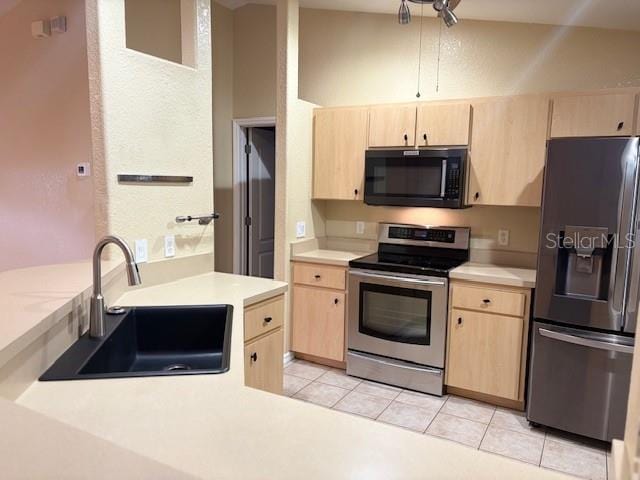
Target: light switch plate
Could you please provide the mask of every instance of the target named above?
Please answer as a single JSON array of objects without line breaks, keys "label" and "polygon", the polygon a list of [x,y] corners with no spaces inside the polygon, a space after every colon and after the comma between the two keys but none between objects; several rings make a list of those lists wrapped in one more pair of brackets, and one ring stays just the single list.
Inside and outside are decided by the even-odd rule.
[{"label": "light switch plate", "polygon": [[141,239],[139,240],[135,240],[135,259],[136,263],[144,263],[148,261],[148,243],[147,239]]},{"label": "light switch plate", "polygon": [[174,257],[175,255],[175,251],[176,247],[175,242],[175,236],[173,235],[165,235],[164,240],[164,247],[165,257]]},{"label": "light switch plate", "polygon": [[365,227],[365,223],[362,221],[357,221],[356,224],[356,234],[362,235],[363,233],[364,235]]},{"label": "light switch plate", "polygon": [[304,221],[300,221],[296,223],[296,238],[304,238],[306,235],[306,224]]},{"label": "light switch plate", "polygon": [[509,244],[509,230],[501,229],[498,232],[498,244],[501,246],[508,246]]},{"label": "light switch plate", "polygon": [[76,175],[79,177],[87,177],[91,175],[91,170],[90,163],[88,162],[84,162],[82,163],[78,163],[76,167]]}]

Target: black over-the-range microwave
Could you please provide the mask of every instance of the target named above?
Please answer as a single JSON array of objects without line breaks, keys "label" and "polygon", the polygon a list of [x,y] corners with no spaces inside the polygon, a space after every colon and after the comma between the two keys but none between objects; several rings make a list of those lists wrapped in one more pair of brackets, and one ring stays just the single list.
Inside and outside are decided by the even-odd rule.
[{"label": "black over-the-range microwave", "polygon": [[366,204],[374,205],[426,207],[451,208],[465,208],[465,178],[467,159],[467,148],[437,148],[405,150],[367,150],[365,157],[365,191],[364,200]]}]

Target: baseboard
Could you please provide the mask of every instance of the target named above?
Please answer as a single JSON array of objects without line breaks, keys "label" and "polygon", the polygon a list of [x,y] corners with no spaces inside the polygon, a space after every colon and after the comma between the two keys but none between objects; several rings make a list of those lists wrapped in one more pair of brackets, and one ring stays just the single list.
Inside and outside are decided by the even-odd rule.
[{"label": "baseboard", "polygon": [[295,358],[300,358],[300,359],[334,368],[345,370],[346,368],[346,362],[343,362],[324,358],[311,355],[298,353],[295,353]]},{"label": "baseboard", "polygon": [[477,392],[474,392],[456,387],[446,386],[446,393],[468,398],[491,404],[502,407],[523,411],[525,410],[524,405],[524,400],[520,401],[512,400],[481,393]]},{"label": "baseboard", "polygon": [[285,352],[283,356],[283,363],[286,364],[293,360],[295,357],[294,358],[294,353],[290,351],[286,352]]}]

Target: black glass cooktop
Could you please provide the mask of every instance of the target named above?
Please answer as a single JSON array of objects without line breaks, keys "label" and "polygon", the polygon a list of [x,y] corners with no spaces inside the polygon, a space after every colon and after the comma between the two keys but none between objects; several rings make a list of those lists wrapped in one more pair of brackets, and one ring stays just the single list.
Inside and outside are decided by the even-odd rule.
[{"label": "black glass cooktop", "polygon": [[352,268],[375,270],[431,276],[447,277],[450,270],[466,262],[466,258],[449,258],[399,254],[378,252],[374,254],[351,261],[348,265]]}]

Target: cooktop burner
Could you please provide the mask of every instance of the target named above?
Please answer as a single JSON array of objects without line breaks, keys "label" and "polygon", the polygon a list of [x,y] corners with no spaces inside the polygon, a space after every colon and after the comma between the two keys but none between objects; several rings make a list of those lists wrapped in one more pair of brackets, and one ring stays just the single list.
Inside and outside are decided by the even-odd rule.
[{"label": "cooktop burner", "polygon": [[387,224],[381,224],[378,252],[368,256],[351,261],[348,265],[352,268],[393,272],[418,275],[447,277],[450,270],[468,261],[469,257],[469,229],[457,227],[439,227]]}]

